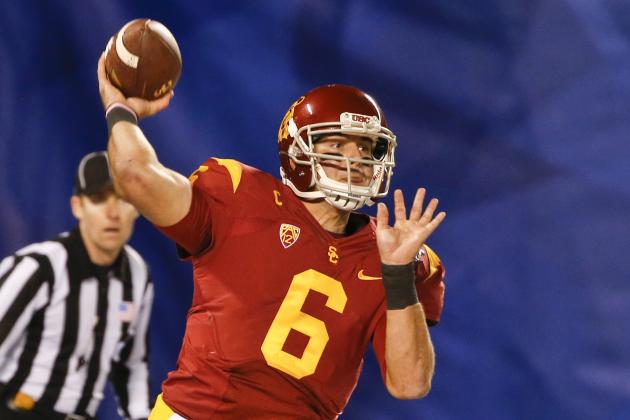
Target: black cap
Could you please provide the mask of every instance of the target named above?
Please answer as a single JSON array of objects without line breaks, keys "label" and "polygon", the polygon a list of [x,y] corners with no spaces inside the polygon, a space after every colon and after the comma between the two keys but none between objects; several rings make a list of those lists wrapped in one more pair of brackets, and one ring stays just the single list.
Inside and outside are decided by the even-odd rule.
[{"label": "black cap", "polygon": [[91,153],[83,157],[79,164],[75,179],[75,186],[74,191],[77,195],[81,194],[88,195],[100,193],[107,188],[111,188],[113,184],[109,169],[107,154],[105,151],[101,151]]}]

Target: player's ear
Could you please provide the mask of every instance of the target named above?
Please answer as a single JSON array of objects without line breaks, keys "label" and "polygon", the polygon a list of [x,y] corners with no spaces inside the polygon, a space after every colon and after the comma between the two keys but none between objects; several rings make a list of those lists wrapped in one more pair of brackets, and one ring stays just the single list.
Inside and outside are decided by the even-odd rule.
[{"label": "player's ear", "polygon": [[72,212],[72,213],[77,220],[81,219],[83,215],[83,205],[82,201],[80,197],[76,195],[72,195],[70,199],[70,204]]}]

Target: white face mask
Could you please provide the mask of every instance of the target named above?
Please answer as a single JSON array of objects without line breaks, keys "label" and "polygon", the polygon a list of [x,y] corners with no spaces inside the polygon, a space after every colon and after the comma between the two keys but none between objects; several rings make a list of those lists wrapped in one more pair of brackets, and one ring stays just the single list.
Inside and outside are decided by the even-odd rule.
[{"label": "white face mask", "polygon": [[[396,138],[390,130],[380,125],[380,121],[375,117],[356,114],[344,113],[340,115],[340,121],[335,123],[322,123],[307,125],[298,130],[293,121],[289,122],[289,134],[295,139],[289,149],[289,156],[296,165],[310,165],[313,173],[311,184],[317,190],[307,192],[299,191],[284,175],[282,169],[283,180],[299,197],[308,199],[323,198],[334,207],[348,211],[356,210],[366,205],[374,205],[374,200],[386,196],[395,164],[394,153],[396,146]],[[319,153],[315,152],[315,142],[321,138],[330,135],[359,137],[372,139],[371,156],[345,156],[341,154]],[[352,181],[352,165],[370,166],[370,179],[367,185],[355,185]],[[339,167],[347,173],[342,182],[328,176],[322,165],[322,161],[339,163]],[[306,135],[307,142],[302,138]]]}]

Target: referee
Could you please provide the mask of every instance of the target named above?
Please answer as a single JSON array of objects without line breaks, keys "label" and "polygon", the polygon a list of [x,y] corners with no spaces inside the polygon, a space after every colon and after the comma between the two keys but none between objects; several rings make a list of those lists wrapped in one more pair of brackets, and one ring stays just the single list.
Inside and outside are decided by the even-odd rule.
[{"label": "referee", "polygon": [[52,240],[28,245],[0,262],[0,419],[84,420],[93,418],[103,397],[106,380],[110,378],[118,398],[119,412],[124,419],[147,418],[149,413],[149,392],[147,358],[147,332],[153,296],[153,288],[146,263],[139,254],[126,243],[131,235],[138,213],[133,206],[116,196],[113,188],[105,151],[87,154],[80,162],[76,177],[75,192],[70,201],[72,212],[78,221],[76,228]]}]

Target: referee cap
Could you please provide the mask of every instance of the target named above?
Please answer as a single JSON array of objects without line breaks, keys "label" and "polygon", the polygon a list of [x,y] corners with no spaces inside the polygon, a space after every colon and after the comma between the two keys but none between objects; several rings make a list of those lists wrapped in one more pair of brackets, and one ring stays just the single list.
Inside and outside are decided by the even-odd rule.
[{"label": "referee cap", "polygon": [[74,191],[77,195],[81,194],[86,195],[96,194],[107,188],[111,188],[113,184],[109,169],[108,159],[106,150],[87,154],[81,159],[76,174]]}]

